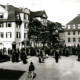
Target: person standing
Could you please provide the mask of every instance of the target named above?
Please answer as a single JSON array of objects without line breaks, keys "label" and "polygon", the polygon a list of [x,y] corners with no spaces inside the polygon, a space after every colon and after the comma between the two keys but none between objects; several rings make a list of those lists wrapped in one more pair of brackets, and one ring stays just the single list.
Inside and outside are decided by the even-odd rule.
[{"label": "person standing", "polygon": [[16,49],[16,55],[15,53],[16,58],[16,62],[19,62],[19,49]]},{"label": "person standing", "polygon": [[12,62],[15,62],[16,61],[16,57],[15,53],[16,55],[16,50],[13,49],[12,54]]},{"label": "person standing", "polygon": [[58,63],[59,55],[59,50],[57,49],[55,53],[55,59],[56,63]]},{"label": "person standing", "polygon": [[23,52],[22,55],[23,64],[26,64],[27,63],[26,59],[26,55],[24,50]]},{"label": "person standing", "polygon": [[78,61],[80,61],[80,46],[78,49]]}]

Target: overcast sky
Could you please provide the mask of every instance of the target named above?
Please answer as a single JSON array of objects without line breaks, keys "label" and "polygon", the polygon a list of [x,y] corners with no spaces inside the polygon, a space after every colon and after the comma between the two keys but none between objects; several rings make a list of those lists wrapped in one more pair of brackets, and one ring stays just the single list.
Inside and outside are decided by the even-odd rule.
[{"label": "overcast sky", "polygon": [[75,17],[78,15],[76,14],[80,14],[80,0],[0,0],[0,4],[7,4],[7,3],[15,6],[16,7],[22,7],[27,8],[33,11],[45,10],[47,14],[48,18],[48,20],[50,20],[54,22],[59,22],[64,25],[65,25],[71,20]]}]

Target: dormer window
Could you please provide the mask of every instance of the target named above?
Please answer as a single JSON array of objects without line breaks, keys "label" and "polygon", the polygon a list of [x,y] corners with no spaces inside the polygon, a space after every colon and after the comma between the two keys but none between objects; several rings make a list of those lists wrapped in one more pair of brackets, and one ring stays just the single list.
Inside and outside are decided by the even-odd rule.
[{"label": "dormer window", "polygon": [[77,25],[80,27],[80,24]]},{"label": "dormer window", "polygon": [[17,19],[20,19],[20,17],[18,13],[17,14]]},{"label": "dormer window", "polygon": [[74,29],[77,27],[73,26],[73,30]]},{"label": "dormer window", "polygon": [[75,29],[76,28],[74,24],[73,25],[73,29]]},{"label": "dormer window", "polygon": [[68,25],[68,29],[70,29],[70,25]]},{"label": "dormer window", "polygon": [[74,23],[73,26],[74,27],[75,27]]},{"label": "dormer window", "polygon": [[28,14],[24,14],[24,19],[28,20]]},{"label": "dormer window", "polygon": [[3,14],[1,12],[0,14],[0,18],[3,18]]},{"label": "dormer window", "polygon": [[78,24],[78,29],[80,29],[80,24]]}]

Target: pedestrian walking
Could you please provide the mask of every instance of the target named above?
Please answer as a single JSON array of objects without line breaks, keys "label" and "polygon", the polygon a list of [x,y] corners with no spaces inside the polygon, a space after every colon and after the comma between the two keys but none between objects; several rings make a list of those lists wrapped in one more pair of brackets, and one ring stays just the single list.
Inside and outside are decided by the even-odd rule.
[{"label": "pedestrian walking", "polygon": [[34,62],[30,62],[29,68],[28,71],[28,77],[31,76],[32,78],[32,79],[36,77],[36,73],[33,71],[35,71],[35,67],[33,63]]}]

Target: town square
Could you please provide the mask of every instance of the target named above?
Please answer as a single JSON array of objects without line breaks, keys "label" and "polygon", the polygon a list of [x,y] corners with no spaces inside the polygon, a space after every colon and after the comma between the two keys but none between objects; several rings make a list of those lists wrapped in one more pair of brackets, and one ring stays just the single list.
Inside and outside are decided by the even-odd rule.
[{"label": "town square", "polygon": [[0,7],[0,80],[80,80],[80,35],[80,1],[78,0],[55,0],[42,0],[24,0],[26,1],[18,0],[6,0],[8,1],[1,0]]}]

